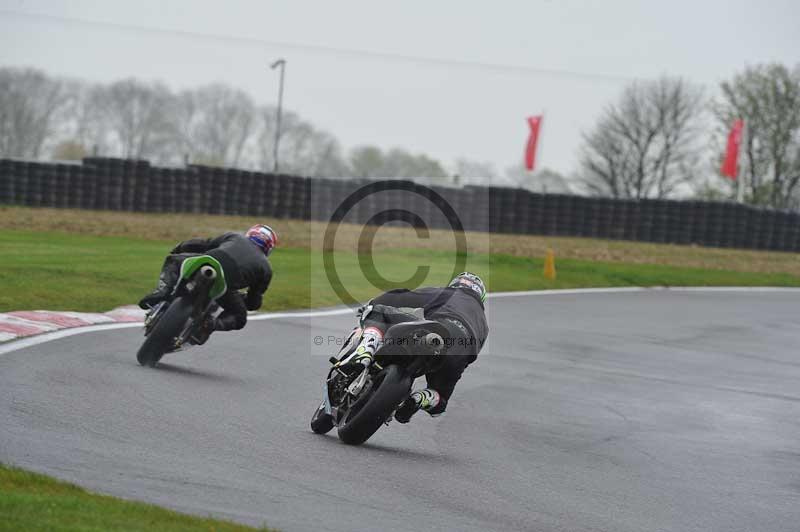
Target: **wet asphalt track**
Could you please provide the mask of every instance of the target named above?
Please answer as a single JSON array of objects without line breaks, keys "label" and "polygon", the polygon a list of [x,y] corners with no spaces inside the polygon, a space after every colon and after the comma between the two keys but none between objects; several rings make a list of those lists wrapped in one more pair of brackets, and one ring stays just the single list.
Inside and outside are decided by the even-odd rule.
[{"label": "wet asphalt track", "polygon": [[238,334],[216,334],[207,346],[167,357],[160,371],[138,367],[134,354],[142,337],[139,328],[99,332],[65,338],[0,356],[0,461],[39,471],[114,495],[143,500],[202,515],[210,514],[256,525],[266,523],[286,531],[345,530],[794,531],[800,528],[800,293],[652,292],[500,298],[488,302],[492,332],[485,353],[463,378],[446,416],[435,420],[419,415],[409,426],[391,425],[359,449],[342,445],[333,434],[323,437],[311,434],[307,423],[320,395],[328,351],[313,345],[313,337],[341,334],[353,322],[351,317],[292,318],[254,322]]}]

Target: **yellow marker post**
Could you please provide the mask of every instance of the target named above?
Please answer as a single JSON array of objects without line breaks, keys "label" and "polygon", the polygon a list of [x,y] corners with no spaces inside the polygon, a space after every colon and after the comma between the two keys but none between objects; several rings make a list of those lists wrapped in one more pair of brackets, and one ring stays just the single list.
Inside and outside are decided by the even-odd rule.
[{"label": "yellow marker post", "polygon": [[546,279],[552,280],[556,280],[555,258],[554,253],[552,249],[548,249],[546,255],[544,263],[543,274]]}]

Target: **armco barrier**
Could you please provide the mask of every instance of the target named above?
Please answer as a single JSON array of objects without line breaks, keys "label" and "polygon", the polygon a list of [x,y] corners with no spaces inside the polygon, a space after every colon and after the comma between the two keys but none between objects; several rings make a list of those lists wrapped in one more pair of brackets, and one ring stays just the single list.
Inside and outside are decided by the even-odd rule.
[{"label": "armco barrier", "polygon": [[[540,194],[521,189],[469,186],[457,188],[436,187],[415,189],[419,194],[400,191],[388,191],[370,195],[351,209],[344,220],[359,223],[382,223],[388,217],[379,213],[392,210],[406,210],[418,215],[429,228],[449,228],[450,224],[436,198],[440,196],[454,209],[465,229],[503,233],[588,237],[724,247],[800,251],[800,215],[729,203],[693,201],[645,200],[618,200],[555,194]],[[326,222],[345,198],[367,182],[362,180],[315,179],[195,165],[178,168],[157,168],[145,161],[90,157],[77,164],[51,163],[0,159],[0,204],[27,206],[156,212],[183,212],[305,219]]]}]

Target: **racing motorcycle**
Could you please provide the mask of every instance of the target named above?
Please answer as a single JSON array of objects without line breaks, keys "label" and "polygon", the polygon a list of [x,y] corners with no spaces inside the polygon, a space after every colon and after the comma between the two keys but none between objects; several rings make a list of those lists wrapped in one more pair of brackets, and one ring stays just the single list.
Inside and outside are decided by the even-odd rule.
[{"label": "racing motorcycle", "polygon": [[375,354],[373,363],[366,367],[359,363],[341,364],[357,346],[360,340],[351,334],[338,356],[328,359],[332,365],[327,377],[323,400],[313,415],[311,422],[311,430],[318,434],[325,434],[337,426],[338,437],[342,442],[353,445],[363,444],[384,424],[388,425],[398,407],[410,394],[413,381],[424,374],[435,371],[441,366],[446,349],[443,339],[447,334],[446,328],[438,322],[425,320],[395,324],[386,331],[383,345]]},{"label": "racing motorcycle", "polygon": [[204,330],[204,324],[213,317],[220,307],[214,302],[227,291],[223,269],[215,258],[205,255],[190,257],[182,262],[178,280],[169,296],[150,309],[145,317],[144,328],[145,339],[137,354],[137,361],[144,366],[154,367],[165,354],[186,348],[191,345],[206,343],[210,333]]}]

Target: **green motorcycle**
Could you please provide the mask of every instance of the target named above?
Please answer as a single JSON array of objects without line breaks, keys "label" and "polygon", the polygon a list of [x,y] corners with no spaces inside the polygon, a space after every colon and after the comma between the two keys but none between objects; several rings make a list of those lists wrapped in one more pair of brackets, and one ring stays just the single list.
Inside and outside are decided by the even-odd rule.
[{"label": "green motorcycle", "polygon": [[187,258],[182,262],[178,281],[169,296],[149,310],[145,318],[144,327],[145,340],[137,353],[137,361],[144,366],[154,367],[164,355],[207,340],[209,333],[203,333],[204,324],[211,319],[219,307],[215,301],[228,291],[223,270],[216,258],[206,255]]}]

